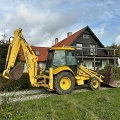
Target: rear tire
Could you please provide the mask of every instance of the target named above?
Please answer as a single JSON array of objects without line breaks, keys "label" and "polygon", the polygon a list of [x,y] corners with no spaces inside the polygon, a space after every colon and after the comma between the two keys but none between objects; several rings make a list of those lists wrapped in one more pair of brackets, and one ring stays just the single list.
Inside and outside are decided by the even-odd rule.
[{"label": "rear tire", "polygon": [[54,82],[54,86],[56,93],[61,94],[67,94],[71,92],[72,92],[73,88],[74,90],[75,83],[75,79],[73,75],[69,72],[65,71],[58,73],[55,77]]},{"label": "rear tire", "polygon": [[97,78],[93,77],[95,78],[91,78],[88,82],[88,87],[92,90],[98,90],[100,87],[100,82]]}]

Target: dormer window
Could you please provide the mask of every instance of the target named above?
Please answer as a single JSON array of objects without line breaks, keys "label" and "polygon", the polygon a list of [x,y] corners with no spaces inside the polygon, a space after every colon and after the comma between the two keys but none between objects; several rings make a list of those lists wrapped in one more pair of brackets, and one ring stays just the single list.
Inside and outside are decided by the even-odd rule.
[{"label": "dormer window", "polygon": [[85,39],[89,39],[89,34],[83,34],[83,38]]},{"label": "dormer window", "polygon": [[38,56],[40,56],[40,52],[36,50],[35,49],[35,54]]}]

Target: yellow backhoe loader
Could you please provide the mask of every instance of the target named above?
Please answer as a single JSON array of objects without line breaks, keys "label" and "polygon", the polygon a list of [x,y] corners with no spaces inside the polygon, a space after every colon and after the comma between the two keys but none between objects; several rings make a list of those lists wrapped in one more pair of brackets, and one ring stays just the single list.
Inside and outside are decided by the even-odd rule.
[{"label": "yellow backhoe loader", "polygon": [[74,88],[75,86],[80,85],[88,84],[88,85],[91,90],[95,90],[99,89],[101,82],[103,82],[104,76],[87,68],[81,65],[79,67],[77,64],[75,48],[69,47],[53,47],[49,50],[48,55],[48,59],[47,59],[45,71],[43,72],[38,73],[37,70],[37,62],[38,58],[35,54],[31,47],[25,40],[22,34],[22,29],[16,29],[14,32],[14,36],[11,42],[10,43],[6,60],[5,71],[4,69],[3,76],[6,78],[12,80],[16,80],[20,78],[22,74],[23,70],[23,64],[22,62],[18,63],[16,67],[14,67],[15,62],[18,54],[19,48],[22,47],[25,58],[29,76],[31,84],[34,87],[39,87],[43,86],[45,88],[49,90],[52,90],[59,94],[67,94],[71,92]]}]

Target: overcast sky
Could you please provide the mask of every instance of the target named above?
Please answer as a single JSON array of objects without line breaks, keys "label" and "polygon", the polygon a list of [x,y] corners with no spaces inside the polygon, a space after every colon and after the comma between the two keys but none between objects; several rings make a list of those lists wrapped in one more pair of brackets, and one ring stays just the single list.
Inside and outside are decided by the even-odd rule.
[{"label": "overcast sky", "polygon": [[7,36],[6,40],[7,39],[12,36],[13,36],[13,31],[17,28],[22,28],[24,37],[29,44],[39,46],[51,46],[54,42],[55,37],[56,38],[60,38],[58,39],[61,40],[67,37],[67,32],[71,32],[73,33],[88,25],[98,38],[104,45],[105,46],[113,44],[111,43],[120,44],[120,0],[0,0],[0,39],[3,39],[2,35],[4,34],[4,29]]}]

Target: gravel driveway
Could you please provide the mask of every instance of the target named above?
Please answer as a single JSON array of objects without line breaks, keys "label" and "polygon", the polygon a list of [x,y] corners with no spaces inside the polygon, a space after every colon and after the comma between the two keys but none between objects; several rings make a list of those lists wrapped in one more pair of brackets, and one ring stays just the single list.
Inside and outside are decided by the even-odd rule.
[{"label": "gravel driveway", "polygon": [[[5,99],[7,103],[8,102],[12,102],[21,101],[30,100],[46,97],[48,97],[52,95],[58,95],[54,93],[56,92],[52,92],[46,91],[47,90],[41,88],[41,89],[39,88],[35,88],[31,90],[13,91],[15,92],[1,92],[0,95],[0,104],[4,102]],[[85,92],[90,90],[86,88],[88,87],[85,87],[81,86],[83,87],[79,86],[74,90],[73,89],[73,93],[78,92]],[[109,89],[113,89],[115,88],[105,87],[101,87],[100,90]],[[120,87],[120,81],[116,84],[118,84],[118,87]]]}]

